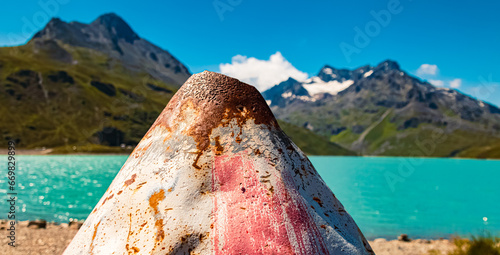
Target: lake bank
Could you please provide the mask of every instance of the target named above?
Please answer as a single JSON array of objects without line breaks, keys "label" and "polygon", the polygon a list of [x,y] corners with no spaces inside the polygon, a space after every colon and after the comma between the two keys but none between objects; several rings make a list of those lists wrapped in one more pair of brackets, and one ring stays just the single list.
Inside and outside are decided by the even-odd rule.
[{"label": "lake bank", "polygon": [[[16,230],[16,248],[7,246],[8,239],[4,238],[2,242],[4,249],[0,249],[0,254],[19,255],[31,254],[32,255],[38,254],[43,255],[54,255],[61,254],[71,241],[78,231],[77,225],[47,223],[46,228],[38,228],[35,226],[28,227],[28,221],[18,223]],[[408,242],[394,240],[376,239],[369,242],[376,254],[381,255],[417,255],[426,254],[431,250],[439,250],[444,254],[453,249],[454,245],[451,241],[446,239],[438,240],[431,240],[419,239]],[[5,232],[6,222],[0,222],[0,229]]]}]

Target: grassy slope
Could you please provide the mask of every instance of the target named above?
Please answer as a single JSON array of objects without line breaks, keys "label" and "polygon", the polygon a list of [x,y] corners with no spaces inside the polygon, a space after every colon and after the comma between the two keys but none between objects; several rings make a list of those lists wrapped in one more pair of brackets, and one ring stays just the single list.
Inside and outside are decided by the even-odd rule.
[{"label": "grassy slope", "polygon": [[[136,145],[176,91],[176,87],[151,78],[146,74],[131,74],[117,61],[99,52],[88,49],[63,45],[64,49],[72,55],[74,63],[63,63],[52,60],[45,52],[34,53],[33,45],[28,44],[20,47],[0,48],[0,119],[0,131],[4,140],[17,138],[19,148],[38,148],[42,147],[53,148],[55,153],[91,152],[95,153],[112,152],[128,152],[128,149],[123,150],[118,147],[110,147],[99,143],[97,133],[105,127],[113,127],[123,132],[126,145]],[[328,155],[352,155],[352,153],[303,128],[298,127],[282,122],[283,129],[303,151],[309,154]],[[32,81],[26,88],[7,79],[22,70],[31,70],[43,79],[42,87]],[[117,91],[115,96],[109,96],[90,85],[93,80],[114,85]],[[64,71],[73,78],[74,84],[52,80],[48,77],[60,71]],[[173,91],[170,93],[157,92],[146,86],[147,82]],[[119,91],[121,89],[132,93],[140,99],[130,97]],[[14,77],[24,81],[28,77]],[[14,95],[7,94],[8,90],[14,91]]]},{"label": "grassy slope", "polygon": [[349,156],[356,155],[355,153],[340,146],[332,142],[329,142],[327,138],[318,135],[311,131],[307,129],[296,126],[283,121],[279,121],[279,125],[301,150],[308,154],[317,155],[344,155]]},{"label": "grassy slope", "polygon": [[[0,127],[4,137],[18,138],[20,147],[32,148],[44,146],[49,147],[73,144],[79,145],[89,143],[89,139],[104,127],[110,126],[118,128],[124,132],[125,138],[130,143],[138,141],[174,93],[159,93],[146,87],[146,83],[151,83],[175,91],[175,87],[151,79],[146,75],[132,75],[124,69],[119,63],[97,52],[88,49],[65,46],[78,64],[66,64],[51,61],[43,53],[35,55],[29,44],[24,46],[13,48],[0,48],[0,61],[2,70],[0,76],[0,89],[5,90],[0,93],[0,98],[3,103],[0,107],[1,116]],[[43,90],[35,84],[30,84],[28,89],[6,80],[11,75],[21,70],[30,70],[40,74],[43,79]],[[90,85],[90,81],[97,81],[113,84],[117,91],[117,96],[108,96]],[[48,76],[59,71],[66,71],[74,80],[74,84],[51,81]],[[120,92],[119,89],[123,89],[148,100],[134,100]],[[7,88],[15,90],[15,95],[11,96],[4,92]],[[21,97],[20,101],[14,98]]]},{"label": "grassy slope", "polygon": [[[496,138],[489,136],[481,136],[473,132],[469,132],[462,130],[456,130],[452,132],[448,132],[443,128],[439,128],[426,124],[421,124],[415,128],[410,128],[403,130],[397,130],[396,124],[390,122],[391,115],[388,115],[384,120],[375,127],[366,135],[365,140],[366,148],[360,153],[366,156],[370,154],[392,156],[418,156],[480,158],[500,158],[500,138]],[[349,128],[334,136],[331,136],[330,140],[341,145],[348,147],[360,136],[353,133]]]}]

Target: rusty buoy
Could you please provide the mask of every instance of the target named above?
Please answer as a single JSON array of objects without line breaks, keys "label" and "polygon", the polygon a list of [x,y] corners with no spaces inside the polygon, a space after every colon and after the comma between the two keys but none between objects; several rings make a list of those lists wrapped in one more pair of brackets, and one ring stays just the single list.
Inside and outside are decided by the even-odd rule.
[{"label": "rusty buoy", "polygon": [[171,100],[128,159],[106,192],[65,251],[64,255],[79,254],[305,254],[373,254],[372,250],[354,221],[318,174],[306,156],[282,131],[265,101],[255,88],[232,78],[219,74],[205,71],[190,77]]}]

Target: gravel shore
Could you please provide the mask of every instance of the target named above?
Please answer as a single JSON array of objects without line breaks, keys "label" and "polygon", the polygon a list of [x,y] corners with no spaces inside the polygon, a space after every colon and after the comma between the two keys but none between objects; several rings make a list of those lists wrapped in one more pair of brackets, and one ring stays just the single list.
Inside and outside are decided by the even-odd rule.
[{"label": "gravel shore", "polygon": [[[38,225],[32,225],[28,227],[28,222],[20,222],[16,226],[16,247],[10,247],[8,244],[9,241],[5,234],[2,235],[2,247],[0,250],[0,254],[11,255],[54,255],[61,254],[77,232],[80,224],[63,224],[57,225],[48,222],[45,227]],[[418,255],[427,254],[432,249],[441,251],[444,254],[453,249],[454,245],[448,240],[424,240],[420,239],[407,242],[395,240],[376,239],[370,242],[370,244],[377,255]],[[10,226],[4,221],[0,223],[0,228],[3,233],[8,233],[6,229]]]}]

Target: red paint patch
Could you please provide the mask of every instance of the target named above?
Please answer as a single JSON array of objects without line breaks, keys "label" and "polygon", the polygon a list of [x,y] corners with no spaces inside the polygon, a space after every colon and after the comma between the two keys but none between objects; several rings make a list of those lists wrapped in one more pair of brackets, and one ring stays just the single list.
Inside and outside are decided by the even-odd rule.
[{"label": "red paint patch", "polygon": [[212,190],[215,194],[213,202],[214,226],[212,230],[213,238],[214,254],[328,254],[320,234],[307,211],[306,206],[297,192],[291,193],[286,190],[283,180],[277,180],[274,194],[270,195],[268,188],[260,179],[258,171],[255,167],[252,159],[248,158],[242,154],[232,156],[216,156],[212,171],[213,175]]}]

